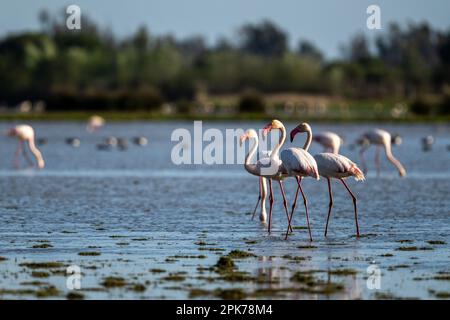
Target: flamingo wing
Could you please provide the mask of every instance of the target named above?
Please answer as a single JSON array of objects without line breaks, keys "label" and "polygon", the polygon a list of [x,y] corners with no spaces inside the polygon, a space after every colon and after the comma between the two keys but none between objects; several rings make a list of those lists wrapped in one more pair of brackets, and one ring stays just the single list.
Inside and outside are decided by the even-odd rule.
[{"label": "flamingo wing", "polygon": [[318,179],[319,177],[317,164],[314,158],[308,152],[303,149],[299,148],[289,148],[282,151],[280,155],[284,168],[290,173],[299,174],[307,176],[311,176]]}]

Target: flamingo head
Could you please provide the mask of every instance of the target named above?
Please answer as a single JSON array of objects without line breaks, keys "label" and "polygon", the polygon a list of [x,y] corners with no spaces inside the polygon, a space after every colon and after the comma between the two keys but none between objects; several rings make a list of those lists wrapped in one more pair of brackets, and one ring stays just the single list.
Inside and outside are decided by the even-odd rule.
[{"label": "flamingo head", "polygon": [[290,139],[292,143],[294,139],[296,135],[296,134],[306,132],[311,132],[311,128],[309,124],[307,123],[302,123],[300,124],[290,132]]},{"label": "flamingo head", "polygon": [[242,146],[242,145],[247,139],[258,138],[258,136],[257,132],[253,129],[248,129],[245,133],[240,136],[240,146]]},{"label": "flamingo head", "polygon": [[274,119],[263,128],[263,137],[266,137],[271,130],[274,129],[280,129],[284,128],[284,126],[281,121]]},{"label": "flamingo head", "polygon": [[15,128],[11,128],[11,129],[5,131],[4,133],[7,137],[8,136],[12,137],[17,135],[17,130]]}]

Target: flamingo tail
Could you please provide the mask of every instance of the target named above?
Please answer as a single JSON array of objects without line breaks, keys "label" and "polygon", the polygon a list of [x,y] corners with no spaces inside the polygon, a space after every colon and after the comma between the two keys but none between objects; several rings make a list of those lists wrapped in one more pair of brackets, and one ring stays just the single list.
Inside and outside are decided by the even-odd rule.
[{"label": "flamingo tail", "polygon": [[350,169],[350,171],[354,177],[356,181],[364,181],[365,179],[365,177],[363,173],[356,165],[352,165]]}]

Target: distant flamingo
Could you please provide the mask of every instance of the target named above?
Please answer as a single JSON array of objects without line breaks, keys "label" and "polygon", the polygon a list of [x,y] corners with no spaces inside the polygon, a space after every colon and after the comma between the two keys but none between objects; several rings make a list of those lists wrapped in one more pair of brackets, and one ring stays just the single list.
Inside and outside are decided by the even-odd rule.
[{"label": "distant flamingo", "polygon": [[98,130],[102,127],[104,126],[105,122],[104,118],[100,116],[96,115],[94,115],[89,118],[88,123],[86,129],[88,132],[92,133]]},{"label": "distant flamingo", "polygon": [[273,204],[274,200],[273,196],[272,179],[278,180],[283,198],[283,203],[287,219],[289,218],[287,206],[287,202],[282,181],[280,181],[284,178],[281,160],[279,157],[279,151],[282,145],[284,144],[286,136],[286,131],[283,124],[279,120],[274,120],[263,128],[263,134],[267,135],[271,129],[280,129],[282,133],[279,142],[272,151],[270,157],[263,158],[257,161],[255,165],[250,162],[256,151],[259,142],[256,134],[250,137],[247,133],[241,136],[240,141],[242,143],[249,138],[255,138],[255,143],[246,157],[246,165],[245,167],[248,172],[259,177],[263,177],[269,179],[269,188],[270,192],[269,197],[270,207],[269,216],[268,231],[271,231],[272,216]]},{"label": "distant flamingo", "polygon": [[339,153],[339,150],[342,144],[342,138],[338,135],[337,134],[332,132],[326,131],[327,132],[323,132],[315,133],[312,139],[320,144],[325,148],[324,152],[329,152],[337,154]]},{"label": "distant flamingo", "polygon": [[14,161],[14,166],[19,169],[19,157],[22,152],[24,157],[31,167],[33,163],[23,147],[24,141],[28,142],[28,146],[30,150],[35,157],[37,161],[37,165],[39,169],[44,169],[45,163],[41,153],[35,145],[35,135],[34,130],[31,126],[27,125],[17,125],[7,131],[7,135],[13,137],[17,137],[19,141],[15,154]]},{"label": "distant flamingo", "polygon": [[293,216],[296,206],[299,191],[301,191],[304,203],[306,213],[306,217],[310,240],[312,241],[312,235],[309,220],[309,216],[307,203],[307,199],[301,186],[302,178],[309,176],[319,180],[319,175],[318,168],[315,160],[312,155],[307,153],[312,141],[312,134],[311,127],[306,123],[302,123],[290,132],[291,143],[298,132],[307,132],[307,139],[303,147],[304,148],[292,148],[286,149],[281,152],[281,158],[283,166],[286,170],[288,175],[295,177],[298,185],[296,193],[288,223],[288,227],[285,238],[287,239]]},{"label": "distant flamingo", "polygon": [[346,178],[352,176],[358,181],[366,180],[362,171],[351,160],[339,154],[327,153],[320,153],[314,156],[317,163],[320,175],[327,179],[330,200],[325,231],[325,236],[327,235],[328,225],[333,204],[333,199],[331,185],[331,178],[339,179],[345,187],[353,199],[357,237],[360,237],[357,209],[357,201],[356,197],[352,192],[344,180]]},{"label": "distant flamingo", "polygon": [[391,145],[392,139],[390,133],[384,130],[378,129],[374,129],[363,134],[358,140],[358,141],[362,146],[360,150],[360,156],[364,174],[367,174],[367,168],[366,163],[364,157],[364,153],[371,144],[376,145],[376,154],[375,161],[377,173],[378,177],[380,173],[380,148],[383,147],[387,158],[397,169],[401,177],[406,176],[406,171],[400,162],[393,156],[392,151]]},{"label": "distant flamingo", "polygon": [[[249,129],[240,137],[240,141],[241,147],[245,140],[249,139],[253,139],[256,141],[252,147],[246,157],[244,167],[249,173],[254,174],[252,171],[253,169],[251,162],[257,149],[259,144],[259,140],[257,132],[253,129]],[[267,187],[266,178],[259,176],[259,195],[257,203],[253,212],[252,219],[254,218],[257,209],[259,204],[261,203],[261,208],[259,217],[261,222],[265,222],[267,219],[266,207],[266,203]]]}]

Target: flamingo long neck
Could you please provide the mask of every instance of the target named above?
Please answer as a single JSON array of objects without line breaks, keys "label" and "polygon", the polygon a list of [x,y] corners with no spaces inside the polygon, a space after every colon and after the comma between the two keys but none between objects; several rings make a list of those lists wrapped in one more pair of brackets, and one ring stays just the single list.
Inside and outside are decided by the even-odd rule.
[{"label": "flamingo long neck", "polygon": [[37,161],[39,169],[44,167],[44,161],[41,153],[37,148],[35,145],[34,140],[35,139],[29,139],[28,142],[29,147],[31,152],[32,152],[35,157]]},{"label": "flamingo long neck", "polygon": [[396,167],[401,177],[406,175],[406,171],[400,162],[393,156],[390,143],[384,145],[386,156],[391,163]]},{"label": "flamingo long neck", "polygon": [[281,148],[285,142],[286,136],[286,130],[284,126],[283,125],[280,129],[281,133],[280,140],[279,138],[279,143],[275,146],[271,153],[271,158],[278,158],[279,156],[279,152]]},{"label": "flamingo long neck", "polygon": [[308,129],[307,134],[307,138],[304,145],[303,149],[307,152],[311,144],[312,140],[312,134],[311,129]]},{"label": "flamingo long neck", "polygon": [[245,160],[245,164],[244,166],[246,170],[250,173],[255,175],[259,175],[259,174],[256,167],[254,163],[251,163],[257,149],[258,149],[259,141],[258,137],[256,136],[254,139],[255,141],[253,145],[246,156]]}]

